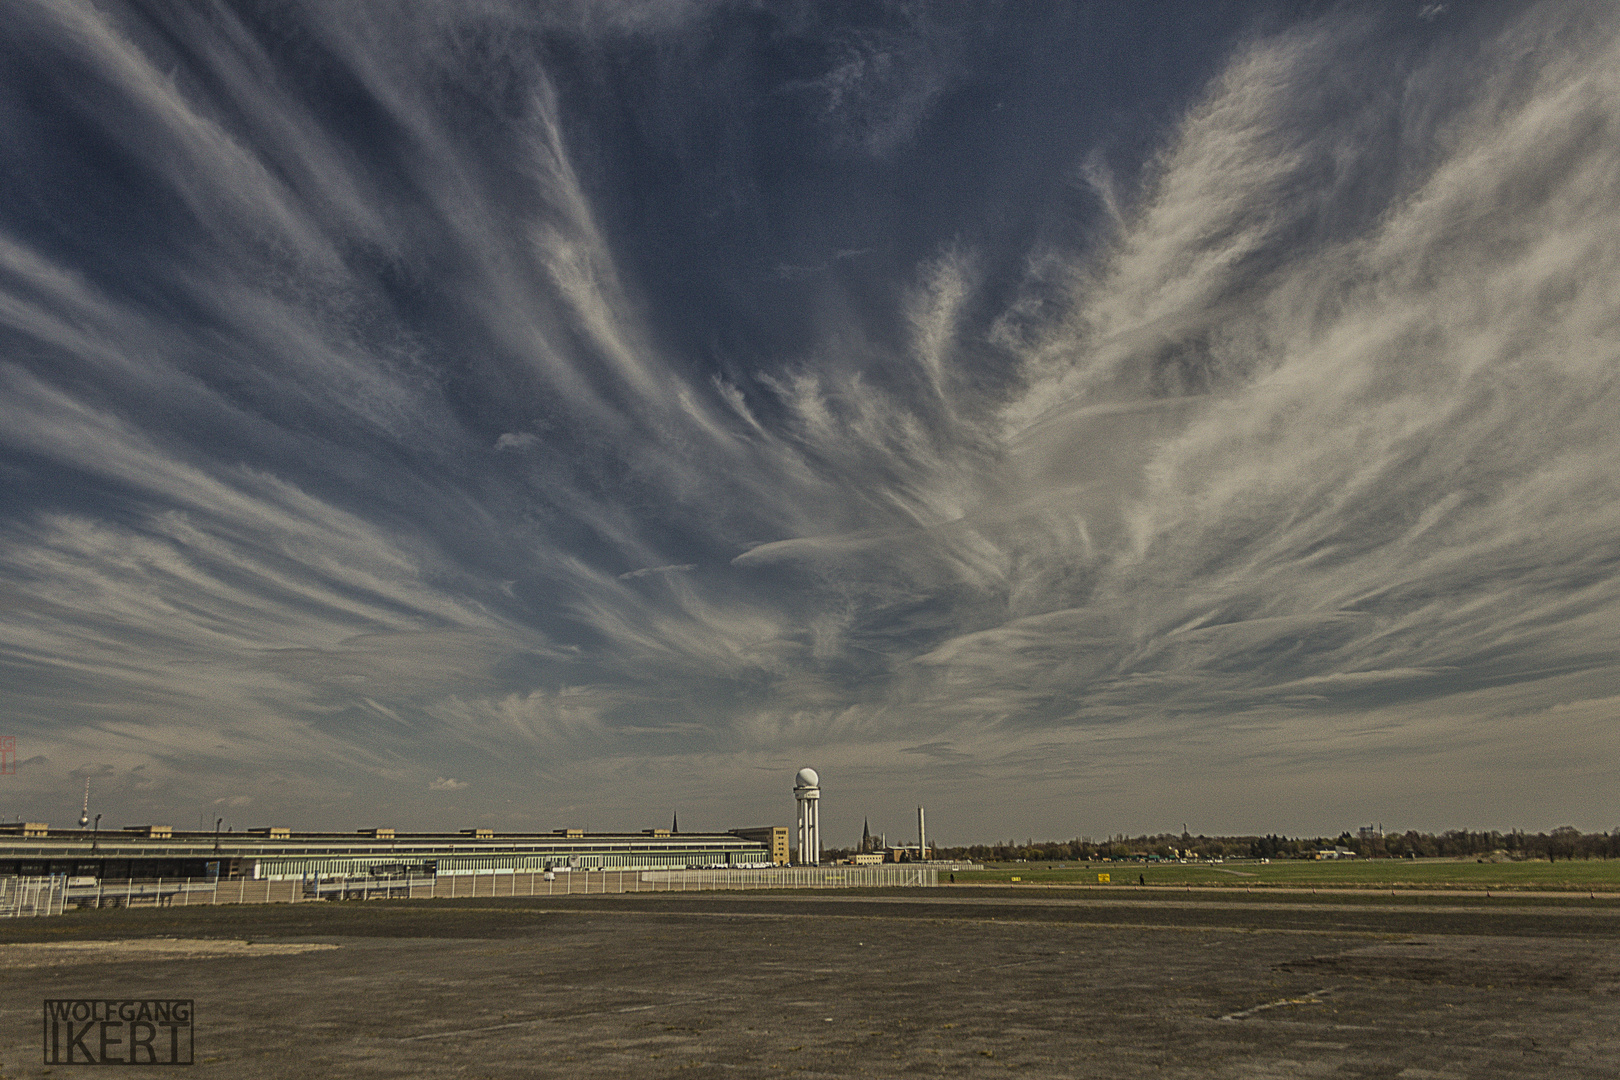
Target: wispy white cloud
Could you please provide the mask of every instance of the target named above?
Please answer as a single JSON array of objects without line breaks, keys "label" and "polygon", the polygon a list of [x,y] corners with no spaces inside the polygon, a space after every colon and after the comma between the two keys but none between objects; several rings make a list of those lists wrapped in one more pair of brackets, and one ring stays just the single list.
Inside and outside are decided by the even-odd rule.
[{"label": "wispy white cloud", "polygon": [[858,148],[881,159],[895,153],[912,138],[956,77],[955,51],[960,47],[957,33],[921,6],[901,9],[895,25],[850,30],[837,35],[825,72],[789,87],[812,97],[835,143]]},{"label": "wispy white cloud", "polygon": [[524,451],[533,449],[541,444],[539,437],[529,432],[508,432],[499,436],[495,444],[496,450],[503,450]]},{"label": "wispy white cloud", "polygon": [[[1611,589],[1599,570],[1615,553],[1615,493],[1608,475],[1617,400],[1596,371],[1613,360],[1617,343],[1596,327],[1612,317],[1615,255],[1605,183],[1620,148],[1605,135],[1615,37],[1604,33],[1552,63],[1528,59],[1533,43],[1569,33],[1561,11],[1545,11],[1491,44],[1492,71],[1471,108],[1439,120],[1450,151],[1346,236],[1300,230],[1336,186],[1304,191],[1323,163],[1353,155],[1366,115],[1324,128],[1297,122],[1346,41],[1334,26],[1264,42],[1236,60],[1189,117],[1099,272],[1076,277],[1074,310],[1029,357],[1030,389],[1006,411],[1018,462],[1024,537],[1073,574],[1085,638],[1027,630],[1028,617],[946,643],[924,657],[946,692],[1003,685],[1008,715],[1038,716],[1037,699],[1070,698],[1053,716],[1076,716],[1115,700],[1146,709],[1228,709],[1231,694],[1368,689],[1411,680],[1458,688],[1555,665],[1589,663],[1591,635],[1613,617]],[[1438,96],[1456,68],[1417,68],[1410,83]],[[1097,419],[1129,415],[1123,440]],[[1048,590],[1032,602],[1064,604],[1064,591]],[[1133,696],[1130,672],[1154,673]]]},{"label": "wispy white cloud", "polygon": [[646,577],[650,575],[658,575],[687,572],[696,569],[696,564],[673,564],[659,567],[645,567],[618,575],[620,580],[631,580]]},{"label": "wispy white cloud", "polygon": [[[1575,45],[1568,9],[1546,8],[1487,45],[1488,77],[1440,59],[1410,71],[1407,103],[1363,95],[1349,110],[1325,97],[1367,27],[1320,24],[1259,42],[1237,57],[1186,118],[1104,257],[1071,271],[1069,310],[1026,346],[1027,388],[1007,405],[1001,482],[954,489],[962,519],[947,535],[936,529],[811,538],[753,548],[738,565],[836,560],[848,639],[893,611],[875,597],[915,596],[942,605],[952,583],[973,583],[998,601],[954,610],[949,633],[896,670],[901,700],[887,699],[885,724],[924,714],[941,735],[993,730],[1016,739],[1147,725],[1141,738],[1197,741],[1170,717],[1197,713],[1228,743],[1230,760],[1347,728],[1351,702],[1373,717],[1383,748],[1429,746],[1431,717],[1399,702],[1470,696],[1489,712],[1487,686],[1598,664],[1591,646],[1613,627],[1617,494],[1609,476],[1620,410],[1603,368],[1613,363],[1616,262],[1610,177],[1620,152],[1605,116],[1615,103],[1613,26]],[[1419,125],[1399,186],[1357,169],[1369,132],[1396,122]],[[910,590],[887,573],[899,552],[946,575]],[[996,573],[961,574],[948,555],[969,534]],[[1462,739],[1516,739],[1506,715]],[[799,407],[808,431],[832,431],[836,414]],[[1457,79],[1475,90],[1471,104],[1433,113],[1434,100],[1458,100]],[[912,316],[923,342],[942,323]],[[1557,40],[1559,60],[1535,51]],[[1351,212],[1371,192],[1386,197]]]}]

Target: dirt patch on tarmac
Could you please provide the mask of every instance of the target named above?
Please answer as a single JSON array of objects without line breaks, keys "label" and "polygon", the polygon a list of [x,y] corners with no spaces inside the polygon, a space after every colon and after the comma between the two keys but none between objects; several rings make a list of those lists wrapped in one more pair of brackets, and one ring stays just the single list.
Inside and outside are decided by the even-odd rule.
[{"label": "dirt patch on tarmac", "polygon": [[0,970],[132,961],[166,961],[223,958],[241,959],[298,954],[340,948],[334,943],[269,943],[234,940],[148,938],[129,940],[100,940],[0,945]]}]

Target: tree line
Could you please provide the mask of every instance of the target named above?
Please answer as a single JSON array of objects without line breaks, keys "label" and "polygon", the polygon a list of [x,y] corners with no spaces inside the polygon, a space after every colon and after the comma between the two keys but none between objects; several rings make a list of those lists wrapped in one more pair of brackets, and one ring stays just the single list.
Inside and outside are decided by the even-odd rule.
[{"label": "tree line", "polygon": [[[1087,837],[1058,841],[1010,840],[999,843],[933,848],[934,858],[1003,862],[1022,860],[1060,862],[1139,858],[1313,858],[1318,850],[1342,848],[1362,858],[1482,857],[1496,855],[1510,859],[1570,860],[1620,858],[1620,828],[1608,833],[1584,833],[1571,826],[1562,826],[1549,832],[1453,830],[1439,833],[1391,832],[1364,838],[1346,831],[1335,837],[1289,837],[1277,834],[1246,836],[1214,836],[1166,833],[1134,836],[1117,835],[1100,841]],[[850,853],[835,849],[824,852],[825,857],[837,858]]]}]

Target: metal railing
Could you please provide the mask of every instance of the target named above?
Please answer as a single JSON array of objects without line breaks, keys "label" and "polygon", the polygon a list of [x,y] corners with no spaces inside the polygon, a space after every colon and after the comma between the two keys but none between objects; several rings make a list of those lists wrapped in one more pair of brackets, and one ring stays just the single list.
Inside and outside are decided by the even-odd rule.
[{"label": "metal railing", "polygon": [[54,910],[37,913],[58,913],[64,906],[91,907],[181,906],[391,899],[560,896],[641,892],[692,892],[732,890],[938,886],[940,872],[934,867],[898,866],[764,869],[604,870],[540,873],[501,873],[404,877],[339,877],[292,879],[160,879],[94,882],[65,886],[59,877]]},{"label": "metal railing", "polygon": [[805,867],[751,870],[727,869],[641,872],[642,883],[663,884],[668,888],[701,891],[707,890],[896,887],[929,887],[938,885],[938,868],[902,865],[858,867]]},{"label": "metal railing", "polygon": [[66,896],[66,879],[60,876],[27,878],[14,876],[0,877],[0,918],[28,917],[61,914],[64,908]]}]

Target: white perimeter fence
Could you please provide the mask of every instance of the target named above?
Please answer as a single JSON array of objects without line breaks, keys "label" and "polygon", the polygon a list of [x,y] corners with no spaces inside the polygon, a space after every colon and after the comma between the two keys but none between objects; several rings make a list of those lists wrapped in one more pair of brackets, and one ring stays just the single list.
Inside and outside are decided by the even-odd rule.
[{"label": "white perimeter fence", "polygon": [[20,879],[0,877],[0,916],[60,913],[65,906],[88,907],[184,906],[230,904],[289,903],[342,900],[557,896],[643,892],[695,892],[729,890],[930,887],[940,883],[937,867],[901,866],[754,869],[622,870],[556,872],[550,875],[523,872],[388,878],[377,877],[235,880],[195,879],[104,880],[68,885],[65,878]]},{"label": "white perimeter fence", "polygon": [[66,896],[66,879],[62,877],[28,878],[10,876],[0,878],[0,918],[9,918],[61,914],[64,908]]},{"label": "white perimeter fence", "polygon": [[902,865],[887,866],[815,868],[809,867],[762,870],[718,870],[644,871],[640,874],[643,891],[647,884],[663,884],[667,890],[715,890],[793,888],[846,888],[903,886],[920,887],[938,886],[939,869],[932,867]]}]

